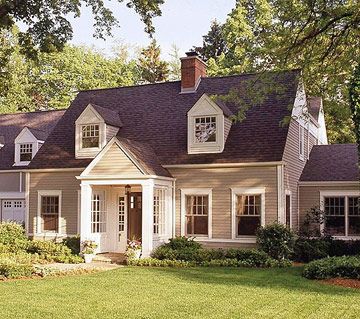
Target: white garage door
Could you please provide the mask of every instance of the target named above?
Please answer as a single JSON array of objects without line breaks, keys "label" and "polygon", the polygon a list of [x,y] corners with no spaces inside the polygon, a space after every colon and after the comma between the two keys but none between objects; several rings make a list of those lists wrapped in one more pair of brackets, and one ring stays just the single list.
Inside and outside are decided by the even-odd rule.
[{"label": "white garage door", "polygon": [[1,218],[2,216],[2,221],[14,221],[20,223],[24,223],[25,221],[25,201],[23,200],[2,200],[2,213]]}]

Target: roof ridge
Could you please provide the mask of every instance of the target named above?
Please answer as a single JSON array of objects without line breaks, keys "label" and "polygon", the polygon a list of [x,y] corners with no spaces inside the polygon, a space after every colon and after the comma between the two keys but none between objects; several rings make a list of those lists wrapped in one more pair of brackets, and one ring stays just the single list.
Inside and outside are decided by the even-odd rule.
[{"label": "roof ridge", "polygon": [[0,113],[0,116],[13,116],[27,114],[43,113],[54,112],[64,111],[64,112],[68,109],[66,108],[62,108],[64,109],[47,110],[40,110],[27,112],[23,112],[7,113]]}]

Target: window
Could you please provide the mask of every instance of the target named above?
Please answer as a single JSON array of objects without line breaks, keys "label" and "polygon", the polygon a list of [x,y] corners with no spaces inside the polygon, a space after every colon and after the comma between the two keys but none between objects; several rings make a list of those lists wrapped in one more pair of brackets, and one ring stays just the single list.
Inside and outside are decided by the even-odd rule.
[{"label": "window", "polygon": [[125,197],[121,196],[119,196],[118,199],[118,231],[121,232],[125,231]]},{"label": "window", "polygon": [[209,203],[209,195],[186,195],[186,235],[190,236],[199,235],[208,235],[208,225]]},{"label": "window", "polygon": [[12,202],[10,201],[4,201],[3,203],[3,207],[6,208],[11,208],[12,206]]},{"label": "window", "polygon": [[286,194],[285,201],[285,220],[286,226],[290,228],[291,226],[291,196],[290,194]]},{"label": "window", "polygon": [[255,236],[256,230],[260,227],[261,223],[261,195],[236,195],[236,221],[237,237],[242,236]]},{"label": "window", "polygon": [[216,121],[216,117],[214,116],[210,116],[208,117],[199,117],[195,118],[195,142],[197,143],[216,142],[216,128],[217,130]]},{"label": "window", "polygon": [[305,144],[305,131],[304,127],[300,125],[299,128],[299,158],[303,160],[304,160]]},{"label": "window", "polygon": [[59,196],[41,196],[41,210],[42,226],[43,224],[42,230],[45,232],[58,232],[59,218]]},{"label": "window", "polygon": [[359,197],[353,196],[347,196],[334,196],[324,197],[325,228],[325,232],[333,236],[360,236],[360,222]]},{"label": "window", "polygon": [[98,148],[99,146],[99,126],[98,124],[94,124],[92,125],[86,125],[82,126],[82,133],[81,138],[82,144],[82,148]]},{"label": "window", "polygon": [[159,235],[164,235],[165,233],[165,198],[166,190],[164,189],[155,189],[154,192],[154,212],[153,229],[153,233]]},{"label": "window", "polygon": [[92,203],[91,208],[92,206],[91,219],[91,229],[92,233],[102,233],[106,232],[106,220],[105,199],[105,193],[103,192],[95,192],[92,196]]},{"label": "window", "polygon": [[15,201],[14,204],[14,208],[22,208],[23,206],[23,202],[21,201]]},{"label": "window", "polygon": [[26,143],[28,144],[20,144],[20,151],[19,149],[20,157],[20,162],[26,162],[31,161],[32,157],[32,153],[33,145],[30,143]]}]

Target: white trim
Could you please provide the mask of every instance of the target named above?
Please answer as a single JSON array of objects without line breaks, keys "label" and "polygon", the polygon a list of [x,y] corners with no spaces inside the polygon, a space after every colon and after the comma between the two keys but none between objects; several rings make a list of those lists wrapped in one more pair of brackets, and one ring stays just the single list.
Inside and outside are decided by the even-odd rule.
[{"label": "white trim", "polygon": [[285,219],[284,198],[285,189],[284,176],[284,166],[282,165],[278,165],[277,168],[277,196],[278,216],[278,222],[283,224],[285,223]]},{"label": "white trim", "polygon": [[[107,144],[95,157],[91,162],[81,174],[82,175],[79,176],[84,177],[90,173],[93,168],[94,168],[107,152],[111,147],[112,145],[116,144],[120,149],[129,159],[140,171],[141,173],[145,175],[147,173],[146,172],[140,165],[122,146],[119,140],[115,137],[113,137]],[[101,178],[105,178],[103,177],[98,177]],[[111,176],[112,178],[115,176]]]},{"label": "white trim", "polygon": [[208,195],[208,206],[209,204],[208,211],[208,236],[199,236],[202,238],[211,239],[212,237],[212,188],[182,188],[181,190],[180,188],[181,202],[180,204],[181,206],[180,218],[181,222],[180,228],[181,236],[185,236],[186,232],[185,230],[186,228],[186,205],[185,201],[186,195]]},{"label": "white trim", "polygon": [[25,209],[26,207],[25,214],[25,227],[26,233],[28,236],[30,224],[30,173],[25,173]]},{"label": "white trim", "polygon": [[272,166],[283,165],[286,163],[283,161],[275,161],[271,162],[264,162],[234,163],[221,163],[199,164],[179,164],[161,165],[165,168],[188,168],[186,169],[195,168],[193,169],[200,168],[225,168],[230,167],[228,168],[237,167],[253,167]]},{"label": "white trim", "polygon": [[358,181],[299,181],[299,186],[347,186],[351,187],[355,186],[360,187],[360,182]]},{"label": "white trim", "polygon": [[136,179],[139,180],[143,180],[154,179],[158,180],[171,181],[176,180],[176,178],[166,177],[154,175],[132,176],[134,175],[115,175],[109,176],[99,175],[83,176],[79,175],[81,176],[76,176],[77,179],[87,181],[95,181],[100,180],[104,181],[106,185],[110,183],[105,181],[114,180],[119,181]]},{"label": "white trim", "polygon": [[266,187],[243,187],[241,188],[231,188],[231,228],[232,240],[235,240],[237,242],[241,242],[246,243],[250,240],[255,239],[256,243],[256,236],[245,236],[237,237],[236,224],[236,205],[237,195],[261,195],[261,226],[265,226],[265,213],[266,215],[265,205]]},{"label": "white trim", "polygon": [[[56,236],[62,235],[61,232],[61,222],[62,202],[62,190],[38,190],[37,213],[37,229],[36,234],[42,236],[46,235],[50,236],[51,235]],[[41,227],[42,223],[41,212],[41,197],[44,196],[58,196],[59,198],[59,204],[58,225],[58,232],[43,232]]]},{"label": "white trim", "polygon": [[[324,190],[326,191],[320,191],[320,197],[319,201],[320,205],[320,209],[323,213],[324,211],[324,197],[344,197],[345,199],[345,212],[344,216],[345,220],[345,236],[334,236],[335,238],[340,239],[345,239],[343,240],[354,238],[359,240],[360,234],[357,236],[351,235],[353,236],[348,236],[349,225],[348,224],[348,197],[359,197],[360,195],[360,190],[334,190],[328,191]],[[325,230],[325,226],[323,222],[320,226],[321,233]]]},{"label": "white trim", "polygon": [[200,237],[195,237],[194,240],[200,242],[214,242],[225,243],[252,244],[256,244],[256,237],[254,236],[250,237],[245,237],[233,239],[221,238],[211,238],[211,239]]},{"label": "white trim", "polygon": [[[299,140],[298,140],[299,158],[302,161],[306,160],[305,159],[305,127],[300,123],[299,122],[298,128],[299,132],[298,134]],[[301,148],[300,146],[302,144],[302,151],[301,153]]]},{"label": "white trim", "polygon": [[0,192],[0,199],[25,199],[26,193],[24,192]]},{"label": "white trim", "polygon": [[77,190],[77,210],[78,208],[77,217],[77,233],[80,234],[80,232],[81,226],[80,228],[81,222],[81,189],[79,190]]}]

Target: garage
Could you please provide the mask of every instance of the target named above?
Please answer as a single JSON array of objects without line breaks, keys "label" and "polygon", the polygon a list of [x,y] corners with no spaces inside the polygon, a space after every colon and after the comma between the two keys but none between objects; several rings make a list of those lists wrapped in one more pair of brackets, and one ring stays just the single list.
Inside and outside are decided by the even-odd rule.
[{"label": "garage", "polygon": [[24,223],[25,221],[25,201],[20,199],[3,199],[1,205],[1,220],[4,221],[14,221],[18,223]]}]

